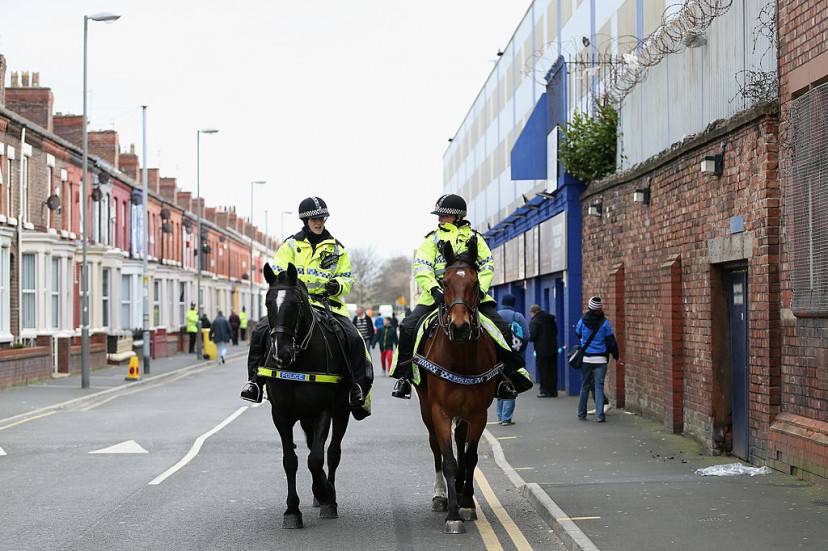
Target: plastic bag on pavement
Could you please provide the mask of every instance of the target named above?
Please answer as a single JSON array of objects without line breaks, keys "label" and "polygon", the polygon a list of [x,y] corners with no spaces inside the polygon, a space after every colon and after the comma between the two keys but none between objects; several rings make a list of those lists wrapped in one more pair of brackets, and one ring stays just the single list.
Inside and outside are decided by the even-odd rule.
[{"label": "plastic bag on pavement", "polygon": [[747,474],[751,476],[766,474],[770,474],[772,472],[770,468],[766,466],[762,467],[753,467],[737,463],[730,464],[714,465],[709,467],[695,470],[695,474],[703,476],[735,476]]}]

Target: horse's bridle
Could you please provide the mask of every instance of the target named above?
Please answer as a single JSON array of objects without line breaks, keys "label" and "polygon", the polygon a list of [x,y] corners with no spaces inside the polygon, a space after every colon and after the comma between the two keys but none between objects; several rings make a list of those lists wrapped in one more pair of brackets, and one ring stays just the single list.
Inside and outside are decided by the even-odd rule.
[{"label": "horse's bridle", "polygon": [[[454,327],[450,320],[450,314],[454,307],[462,304],[471,314],[469,341],[475,341],[479,339],[481,334],[481,326],[479,314],[479,291],[480,285],[479,280],[475,284],[475,297],[478,297],[473,305],[471,305],[463,299],[457,299],[449,304],[444,303],[439,305],[438,321],[439,326],[452,342],[459,342],[454,340]],[[463,269],[463,267],[448,267],[445,271]]]},{"label": "horse's bridle", "polygon": [[[286,335],[291,341],[290,351],[291,357],[289,365],[294,364],[298,355],[307,350],[315,327],[316,321],[312,310],[310,310],[310,324],[307,332],[303,339],[297,344],[296,332],[301,325],[306,304],[305,295],[298,287],[296,291],[300,298],[300,306],[295,328],[291,328],[280,325],[276,326],[270,329],[271,347],[271,355],[274,360],[278,360],[277,354],[276,335]],[[307,304],[308,309],[312,308]]]}]

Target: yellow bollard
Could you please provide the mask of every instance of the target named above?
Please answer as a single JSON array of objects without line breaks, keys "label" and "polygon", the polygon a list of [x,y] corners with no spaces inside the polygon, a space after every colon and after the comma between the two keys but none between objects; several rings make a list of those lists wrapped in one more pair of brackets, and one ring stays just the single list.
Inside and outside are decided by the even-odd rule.
[{"label": "yellow bollard", "polygon": [[209,338],[209,329],[203,329],[202,333],[203,353],[204,359],[208,359],[213,360],[217,359],[217,351],[215,343]]},{"label": "yellow bollard", "polygon": [[134,355],[130,358],[127,377],[124,379],[127,381],[136,381],[140,379],[140,372],[139,361],[137,355]]}]

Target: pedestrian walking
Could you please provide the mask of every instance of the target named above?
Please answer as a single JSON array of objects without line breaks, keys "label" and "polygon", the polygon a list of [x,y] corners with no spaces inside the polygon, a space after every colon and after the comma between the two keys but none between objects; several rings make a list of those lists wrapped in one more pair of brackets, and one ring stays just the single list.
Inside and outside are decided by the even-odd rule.
[{"label": "pedestrian walking", "polygon": [[228,319],[232,332],[232,342],[234,346],[238,346],[239,338],[240,320],[239,316],[234,312],[236,311],[231,310],[231,314]]},{"label": "pedestrian walking", "polygon": [[549,397],[557,397],[557,365],[558,331],[555,317],[541,309],[539,305],[533,304],[530,308],[531,319],[529,340],[533,343],[537,370],[540,386],[538,397],[542,398]]},{"label": "pedestrian walking", "polygon": [[589,379],[593,378],[595,388],[596,422],[605,422],[606,418],[603,406],[604,402],[604,383],[610,354],[618,361],[618,346],[610,322],[604,315],[601,297],[595,296],[588,301],[588,309],[576,325],[575,332],[580,344],[580,349],[574,356],[580,355],[581,361],[581,373],[582,381],[577,415],[579,419],[585,420],[587,413],[587,404],[590,387]]},{"label": "pedestrian walking", "polygon": [[224,316],[221,310],[218,310],[217,316],[213,321],[210,329],[209,338],[216,344],[218,355],[217,361],[220,365],[226,363],[227,346],[231,340],[232,332],[230,324]]},{"label": "pedestrian walking", "polygon": [[246,340],[246,337],[248,325],[248,316],[246,310],[243,305],[241,312],[239,315],[240,323],[239,327],[240,331],[240,336],[242,341]]},{"label": "pedestrian walking", "polygon": [[208,318],[206,313],[203,313],[201,319],[201,328],[204,329],[210,329],[211,327],[211,323],[209,318]]},{"label": "pedestrian walking", "polygon": [[373,339],[372,346],[378,346],[378,338],[380,330],[384,327],[384,320],[383,316],[379,313],[374,320],[374,328],[375,330]]},{"label": "pedestrian walking", "polygon": [[391,325],[397,335],[398,335],[398,332],[399,322],[394,312],[393,311],[390,320]]},{"label": "pedestrian walking", "polygon": [[384,374],[387,375],[391,367],[393,359],[393,354],[398,342],[397,332],[392,323],[390,317],[384,317],[382,326],[378,332],[376,338],[381,354],[381,362]]},{"label": "pedestrian walking", "polygon": [[191,302],[189,310],[186,313],[186,332],[189,337],[189,353],[191,354],[195,353],[195,348],[198,330],[198,314],[195,308],[195,304]]},{"label": "pedestrian walking", "polygon": [[[512,341],[510,345],[513,350],[523,356],[528,345],[529,328],[527,325],[525,317],[520,313],[514,310],[515,302],[515,297],[510,294],[505,294],[501,300],[501,308],[497,312],[506,322],[510,324],[512,336]],[[497,415],[501,425],[508,426],[515,424],[512,418],[515,409],[516,399],[505,399],[497,398]]]},{"label": "pedestrian walking", "polygon": [[357,308],[357,312],[352,321],[356,327],[358,332],[365,342],[367,346],[371,346],[375,332],[374,326],[371,317],[367,315],[364,308],[360,306]]}]

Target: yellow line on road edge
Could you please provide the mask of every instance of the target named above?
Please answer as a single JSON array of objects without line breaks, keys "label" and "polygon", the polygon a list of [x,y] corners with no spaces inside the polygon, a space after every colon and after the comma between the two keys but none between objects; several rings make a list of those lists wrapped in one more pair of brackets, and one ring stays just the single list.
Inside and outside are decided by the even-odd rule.
[{"label": "yellow line on road edge", "polygon": [[481,470],[478,467],[475,471],[475,479],[483,494],[490,506],[509,536],[518,551],[532,551],[533,549],[520,530],[503,507]]},{"label": "yellow line on road edge", "polygon": [[485,515],[476,497],[474,499],[477,516],[477,520],[475,524],[488,551],[503,551],[503,548],[498,539],[491,525]]},{"label": "yellow line on road edge", "polygon": [[20,424],[24,423],[41,418],[58,413],[55,411],[49,411],[39,415],[14,422],[4,426],[0,427],[0,431],[13,427]]},{"label": "yellow line on road edge", "polygon": [[212,367],[213,366],[206,366],[200,368],[185,372],[167,380],[154,384],[141,386],[104,399],[99,402],[93,403],[88,406],[78,410],[82,412],[87,412],[112,401],[116,399],[134,394],[146,390],[157,388],[168,385],[195,374],[200,373]]}]

